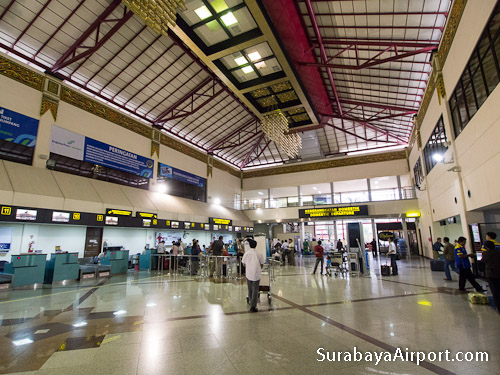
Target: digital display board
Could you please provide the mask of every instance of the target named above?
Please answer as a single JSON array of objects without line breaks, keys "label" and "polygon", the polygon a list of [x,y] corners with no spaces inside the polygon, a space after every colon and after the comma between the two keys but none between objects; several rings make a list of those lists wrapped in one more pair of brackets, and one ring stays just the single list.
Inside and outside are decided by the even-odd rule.
[{"label": "digital display board", "polygon": [[118,225],[118,217],[108,216],[106,216],[105,220],[105,224],[108,225]]},{"label": "digital display board", "polygon": [[157,219],[157,214],[153,213],[140,212],[136,212],[136,217],[138,217],[150,219]]},{"label": "digital display board", "polygon": [[36,221],[37,215],[37,210],[30,210],[22,208],[16,210],[16,219],[19,220]]},{"label": "digital display board", "polygon": [[143,219],[143,226],[146,227],[150,227],[151,225],[151,220],[149,219]]},{"label": "digital display board", "polygon": [[180,228],[179,227],[179,222],[173,221],[171,221],[171,228],[176,229]]},{"label": "digital display board", "polygon": [[228,219],[214,218],[210,217],[212,218],[209,218],[211,224],[224,225],[232,225],[232,220]]},{"label": "digital display board", "polygon": [[52,221],[55,222],[69,222],[70,218],[70,213],[54,211],[52,215]]},{"label": "digital display board", "polygon": [[299,209],[299,218],[318,218],[346,216],[368,216],[368,205],[361,205],[359,206],[330,207],[319,208],[303,209]]}]

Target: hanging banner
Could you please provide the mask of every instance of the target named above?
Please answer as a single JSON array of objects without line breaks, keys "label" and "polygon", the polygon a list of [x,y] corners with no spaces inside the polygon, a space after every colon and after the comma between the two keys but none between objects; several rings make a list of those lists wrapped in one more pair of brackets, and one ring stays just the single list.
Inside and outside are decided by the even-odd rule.
[{"label": "hanging banner", "polygon": [[160,165],[158,176],[161,177],[178,180],[179,181],[193,185],[203,188],[206,184],[206,179],[182,170],[173,167],[162,163],[158,164]]},{"label": "hanging banner", "polygon": [[96,140],[53,125],[52,128],[52,135],[50,151],[57,154],[122,171],[148,178],[153,178],[153,173],[154,161],[150,159]]},{"label": "hanging banner", "polygon": [[35,147],[38,129],[39,120],[26,116],[2,107],[0,107],[0,139],[23,145],[30,147]]}]

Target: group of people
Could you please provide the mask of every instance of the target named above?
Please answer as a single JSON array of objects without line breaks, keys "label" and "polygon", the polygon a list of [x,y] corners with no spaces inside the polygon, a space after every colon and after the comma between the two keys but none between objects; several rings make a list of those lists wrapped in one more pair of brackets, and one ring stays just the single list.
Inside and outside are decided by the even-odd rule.
[{"label": "group of people", "polygon": [[283,241],[284,242],[277,241],[274,246],[273,253],[274,258],[280,261],[283,267],[287,261],[289,266],[295,266],[295,253],[296,251],[294,243],[292,239],[288,239]]},{"label": "group of people", "polygon": [[[471,263],[469,258],[475,258],[477,254],[467,253],[465,246],[467,239],[464,237],[460,237],[452,244],[447,236],[442,239],[438,237],[433,246],[434,257],[439,259],[439,254],[442,250],[444,264],[445,280],[452,281],[451,270],[459,274],[459,291],[466,292],[465,286],[467,281],[479,292],[484,292],[483,288],[476,280],[472,271]],[[489,285],[497,311],[500,313],[500,243],[496,242],[497,235],[493,232],[487,232],[485,241],[481,249],[482,253],[482,260],[485,266],[485,275]]]}]

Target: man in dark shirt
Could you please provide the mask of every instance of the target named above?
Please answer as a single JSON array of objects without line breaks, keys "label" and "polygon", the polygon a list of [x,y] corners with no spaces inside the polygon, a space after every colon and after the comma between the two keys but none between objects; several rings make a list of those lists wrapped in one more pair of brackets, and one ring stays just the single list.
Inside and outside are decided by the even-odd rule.
[{"label": "man in dark shirt", "polygon": [[321,245],[321,241],[318,241],[318,244],[314,247],[314,251],[316,258],[315,266],[312,274],[314,275],[316,271],[318,265],[321,261],[320,275],[324,274],[322,273],[324,265],[324,260],[323,256],[324,250],[322,246]]},{"label": "man in dark shirt", "polygon": [[484,245],[486,250],[483,254],[483,258],[482,258],[485,263],[486,278],[487,278],[496,308],[500,315],[500,251],[494,241],[487,241]]},{"label": "man in dark shirt", "polygon": [[376,257],[377,255],[377,242],[375,238],[374,238],[371,243],[372,249],[372,256]]},{"label": "man in dark shirt", "polygon": [[443,244],[441,243],[441,239],[439,236],[436,241],[433,245],[432,247],[433,249],[433,258],[437,260],[439,260],[439,253],[442,249],[443,248]]},{"label": "man in dark shirt", "polygon": [[453,271],[455,268],[455,256],[454,245],[449,242],[449,238],[448,237],[444,237],[444,248],[443,252],[444,258],[444,268],[445,276],[446,276],[445,280],[450,281],[452,281],[452,279],[450,271],[450,266]]},{"label": "man in dark shirt", "polygon": [[219,239],[213,242],[212,247],[213,256],[214,256],[210,261],[209,266],[210,264],[210,276],[214,276],[214,272],[216,277],[220,277],[222,273],[222,265],[223,261],[222,258],[218,258],[218,256],[222,256],[223,248],[224,248],[223,237],[221,236],[220,235]]}]

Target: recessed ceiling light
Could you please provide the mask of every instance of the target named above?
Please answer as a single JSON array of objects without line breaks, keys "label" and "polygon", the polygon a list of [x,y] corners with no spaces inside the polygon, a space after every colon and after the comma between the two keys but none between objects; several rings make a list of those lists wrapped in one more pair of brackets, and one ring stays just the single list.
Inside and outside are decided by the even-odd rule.
[{"label": "recessed ceiling light", "polygon": [[317,188],[315,187],[312,188],[315,190],[317,190]]},{"label": "recessed ceiling light", "polygon": [[256,63],[255,66],[257,69],[261,69],[266,67],[267,66],[265,62],[263,61]]},{"label": "recessed ceiling light", "polygon": [[232,12],[230,12],[226,14],[222,16],[221,15],[221,19],[226,26],[230,26],[234,24],[238,23],[238,21],[235,17]]},{"label": "recessed ceiling light", "polygon": [[210,4],[214,9],[217,13],[219,13],[229,8],[224,0],[214,0],[210,2]]},{"label": "recessed ceiling light", "polygon": [[239,57],[233,60],[239,65],[239,66],[247,64],[248,62],[245,57],[241,56],[242,57]]},{"label": "recessed ceiling light", "polygon": [[255,51],[256,52],[249,53],[248,56],[249,57],[251,61],[256,61],[261,59],[261,54],[260,56],[259,52]]},{"label": "recessed ceiling light", "polygon": [[206,6],[201,6],[201,7],[195,10],[195,12],[201,20],[203,20],[212,16],[212,14]]},{"label": "recessed ceiling light", "polygon": [[156,303],[149,303],[145,305],[148,307],[153,307],[157,305]]},{"label": "recessed ceiling light", "polygon": [[259,191],[258,194],[260,195],[262,195],[265,194]]},{"label": "recessed ceiling light", "polygon": [[251,66],[247,66],[243,68],[242,67],[242,71],[246,74],[250,73],[254,71],[252,67]]}]

